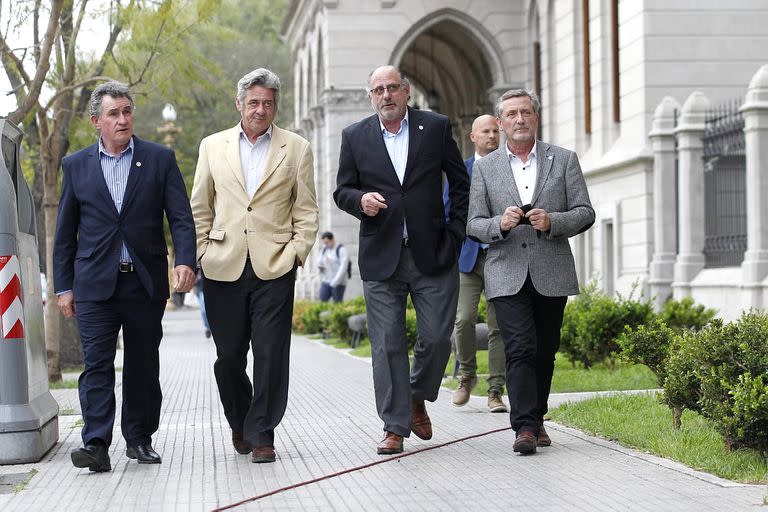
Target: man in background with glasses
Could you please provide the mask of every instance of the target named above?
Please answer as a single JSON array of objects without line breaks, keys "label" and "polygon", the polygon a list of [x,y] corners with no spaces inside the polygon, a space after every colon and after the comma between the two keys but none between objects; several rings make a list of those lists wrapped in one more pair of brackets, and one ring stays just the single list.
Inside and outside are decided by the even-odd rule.
[{"label": "man in background with glasses", "polygon": [[484,271],[486,296],[493,305],[505,348],[507,389],[509,394],[511,427],[517,432],[513,450],[522,454],[533,454],[538,446],[549,446],[551,441],[543,425],[554,367],[554,359],[560,343],[560,333],[567,296],[578,294],[579,290],[573,257],[568,239],[588,229],[594,222],[595,216],[577,156],[574,152],[536,139],[541,104],[534,93],[518,89],[507,91],[499,99],[495,107],[499,125],[506,137],[506,144],[476,163],[473,169],[467,235],[489,245]]},{"label": "man in background with glasses", "polygon": [[[378,414],[384,423],[385,437],[376,448],[379,455],[403,452],[403,439],[412,433],[424,440],[432,437],[432,425],[423,402],[436,400],[450,351],[450,335],[455,318],[458,292],[457,260],[465,234],[469,181],[458,147],[452,136],[450,120],[443,115],[408,108],[410,83],[394,66],[383,66],[373,71],[369,78],[367,90],[375,114],[343,130],[334,200],[341,209],[360,219],[359,266],[365,295],[368,330],[371,342],[375,396]],[[409,293],[416,311],[418,340],[413,350],[413,366],[409,366],[408,345],[405,334],[405,309]],[[442,197],[442,176],[444,172],[449,183],[451,205],[446,219]]]}]

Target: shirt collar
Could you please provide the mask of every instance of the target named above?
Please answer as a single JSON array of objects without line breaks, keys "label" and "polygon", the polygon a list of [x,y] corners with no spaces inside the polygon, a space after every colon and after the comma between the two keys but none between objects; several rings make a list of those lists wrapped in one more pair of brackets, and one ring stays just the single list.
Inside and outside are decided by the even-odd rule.
[{"label": "shirt collar", "polygon": [[[537,145],[537,141],[535,141],[533,146],[530,152],[529,153],[527,161],[528,161],[532,158],[535,159],[536,157]],[[509,160],[511,161],[512,158],[519,158],[511,152],[508,145],[506,143],[505,145],[505,149]]]},{"label": "shirt collar", "polygon": [[[405,115],[402,121],[401,120],[400,128],[396,134],[393,135],[398,135],[403,129],[408,127],[409,123],[409,116],[408,109],[406,109]],[[384,134],[388,132],[380,118],[379,119],[380,128],[382,133],[383,134]]]},{"label": "shirt collar", "polygon": [[247,142],[251,145],[257,144],[260,140],[267,140],[271,139],[273,125],[272,127],[271,123],[266,132],[257,138],[256,142],[251,143],[247,135],[244,131],[242,127],[242,120],[238,125],[239,130],[240,134],[241,140],[245,140]]},{"label": "shirt collar", "polygon": [[130,138],[129,143],[125,149],[116,157],[110,154],[106,149],[103,144],[101,137],[99,137],[98,144],[99,153],[105,155],[115,158],[119,158],[129,150],[133,151],[134,146],[134,142],[133,137]]},{"label": "shirt collar", "polygon": [[474,156],[474,161],[477,161],[483,158],[480,154],[475,151]]}]

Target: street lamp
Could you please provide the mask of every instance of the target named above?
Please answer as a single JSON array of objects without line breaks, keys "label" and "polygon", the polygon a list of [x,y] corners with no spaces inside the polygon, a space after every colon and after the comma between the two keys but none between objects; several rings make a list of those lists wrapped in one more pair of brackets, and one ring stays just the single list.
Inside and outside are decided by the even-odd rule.
[{"label": "street lamp", "polygon": [[177,134],[182,131],[181,128],[176,126],[175,122],[177,118],[177,114],[174,106],[170,103],[166,103],[162,111],[162,118],[165,124],[157,128],[157,130],[160,134],[164,134],[163,142],[166,147],[172,147]]}]

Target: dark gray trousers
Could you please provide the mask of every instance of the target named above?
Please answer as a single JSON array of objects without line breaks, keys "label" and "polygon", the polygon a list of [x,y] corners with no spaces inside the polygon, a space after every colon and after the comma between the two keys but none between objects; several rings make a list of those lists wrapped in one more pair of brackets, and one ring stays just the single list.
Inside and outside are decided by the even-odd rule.
[{"label": "dark gray trousers", "polygon": [[[455,319],[458,295],[458,271],[456,266],[440,275],[425,276],[415,267],[410,248],[402,248],[400,256],[400,261],[393,275],[385,281],[364,281],[363,285],[366,304],[368,331],[371,343],[374,385],[377,411],[384,424],[384,430],[408,437],[411,431],[411,400],[436,401],[450,352],[450,337]],[[406,302],[410,293],[416,313],[418,340],[414,348],[413,365],[409,365],[408,345],[405,334]]]}]

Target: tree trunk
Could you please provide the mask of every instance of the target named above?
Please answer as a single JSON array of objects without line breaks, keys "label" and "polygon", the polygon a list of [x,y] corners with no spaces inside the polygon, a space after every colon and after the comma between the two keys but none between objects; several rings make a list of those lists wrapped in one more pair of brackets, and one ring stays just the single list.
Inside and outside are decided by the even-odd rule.
[{"label": "tree trunk", "polygon": [[[60,315],[54,290],[53,270],[53,244],[56,221],[56,207],[59,200],[55,199],[56,206],[51,207],[46,200],[45,211],[46,266],[50,277],[47,281],[47,296],[45,310],[45,333],[48,367],[48,375],[49,381],[61,381],[60,363],[59,359],[61,330]],[[47,183],[45,196],[50,197]]]}]

